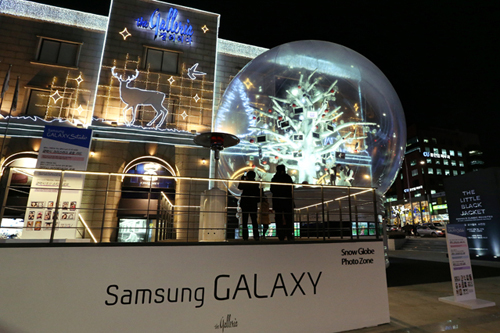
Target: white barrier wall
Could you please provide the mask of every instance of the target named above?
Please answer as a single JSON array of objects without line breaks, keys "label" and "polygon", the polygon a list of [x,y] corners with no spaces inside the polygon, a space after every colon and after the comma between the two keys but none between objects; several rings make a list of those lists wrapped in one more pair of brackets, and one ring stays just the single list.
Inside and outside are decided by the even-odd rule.
[{"label": "white barrier wall", "polygon": [[18,248],[3,248],[0,259],[0,280],[3,286],[0,292],[0,332],[8,332],[213,332],[337,332],[390,322],[383,248],[382,242],[360,242],[355,243],[276,244],[227,246],[223,245],[189,246]]}]

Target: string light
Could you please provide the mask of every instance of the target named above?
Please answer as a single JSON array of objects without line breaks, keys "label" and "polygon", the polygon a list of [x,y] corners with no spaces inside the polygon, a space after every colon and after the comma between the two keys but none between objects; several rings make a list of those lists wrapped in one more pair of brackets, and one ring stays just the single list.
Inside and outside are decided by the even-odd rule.
[{"label": "string light", "polygon": [[125,40],[129,37],[133,35],[132,34],[128,32],[127,28],[125,26],[124,30],[123,30],[120,32],[119,33],[123,38],[123,40]]}]

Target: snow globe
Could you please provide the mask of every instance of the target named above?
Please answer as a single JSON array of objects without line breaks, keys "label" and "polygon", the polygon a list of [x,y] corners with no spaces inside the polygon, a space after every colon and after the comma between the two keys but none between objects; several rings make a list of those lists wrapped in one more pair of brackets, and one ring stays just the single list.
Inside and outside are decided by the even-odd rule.
[{"label": "snow globe", "polygon": [[[225,91],[215,117],[215,131],[226,132],[238,136],[241,144],[224,150],[220,157],[219,178],[238,180],[245,171],[254,170],[260,180],[269,181],[275,172],[276,165],[284,164],[295,183],[322,184],[345,186],[376,187],[379,195],[384,194],[393,182],[401,165],[404,155],[406,139],[406,128],[403,110],[398,96],[387,78],[374,64],[358,53],[346,47],[329,42],[308,40],[283,44],[260,55],[247,64],[235,77]],[[232,193],[239,193],[238,189],[230,187]]]}]

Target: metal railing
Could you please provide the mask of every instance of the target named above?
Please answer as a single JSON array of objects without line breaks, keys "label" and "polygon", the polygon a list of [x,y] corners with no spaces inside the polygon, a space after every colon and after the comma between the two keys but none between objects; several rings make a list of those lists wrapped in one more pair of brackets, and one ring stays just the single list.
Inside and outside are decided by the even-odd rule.
[{"label": "metal railing", "polygon": [[[0,233],[3,242],[81,242],[100,243],[203,242],[240,241],[243,236],[242,218],[243,212],[239,206],[240,192],[237,188],[238,183],[249,181],[237,180],[112,173],[12,168],[9,173],[0,215],[2,222]],[[295,241],[328,240],[381,239],[381,226],[378,221],[375,188],[298,184],[279,184],[292,187],[292,206],[288,209],[293,216],[293,233]],[[275,183],[256,181],[263,190],[259,196],[253,198],[256,203],[256,211],[248,211],[256,214],[261,222],[257,232],[268,240],[278,240],[276,232],[276,217],[273,210],[273,197],[269,190],[270,186]],[[31,179],[31,185],[12,183],[12,174],[21,174]],[[248,228],[250,239],[256,231],[249,220]]]}]

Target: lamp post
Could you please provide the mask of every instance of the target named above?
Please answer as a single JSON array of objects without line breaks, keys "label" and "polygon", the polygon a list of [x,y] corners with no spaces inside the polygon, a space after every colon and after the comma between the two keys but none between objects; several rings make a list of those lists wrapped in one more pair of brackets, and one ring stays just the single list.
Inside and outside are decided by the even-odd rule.
[{"label": "lamp post", "polygon": [[[422,167],[422,184],[424,192],[424,196],[427,201],[427,205],[429,217],[429,222],[433,223],[432,222],[432,218],[431,213],[430,207],[431,209],[431,203],[430,199],[429,192],[427,189],[427,187],[424,173]],[[422,160],[420,163],[422,165],[426,165],[426,162]]]},{"label": "lamp post", "polygon": [[[412,204],[410,186],[409,177],[407,163],[407,158],[405,155],[404,161],[406,174],[407,188],[408,193],[409,197],[410,208],[409,212],[411,216],[411,224],[414,225],[414,222],[412,210]],[[408,223],[407,221],[406,223]]]}]

